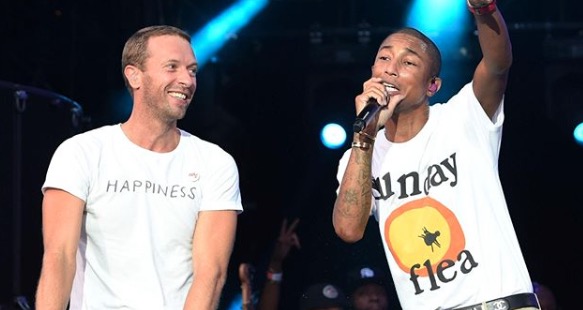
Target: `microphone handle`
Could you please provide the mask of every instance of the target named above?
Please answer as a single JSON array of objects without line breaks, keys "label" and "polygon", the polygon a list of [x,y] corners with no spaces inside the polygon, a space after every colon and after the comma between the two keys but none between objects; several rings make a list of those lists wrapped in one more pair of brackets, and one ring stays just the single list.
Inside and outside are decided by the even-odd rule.
[{"label": "microphone handle", "polygon": [[358,133],[362,131],[371,121],[378,112],[381,107],[374,98],[369,98],[367,105],[363,109],[357,116],[355,121],[353,125],[353,129],[354,133]]}]

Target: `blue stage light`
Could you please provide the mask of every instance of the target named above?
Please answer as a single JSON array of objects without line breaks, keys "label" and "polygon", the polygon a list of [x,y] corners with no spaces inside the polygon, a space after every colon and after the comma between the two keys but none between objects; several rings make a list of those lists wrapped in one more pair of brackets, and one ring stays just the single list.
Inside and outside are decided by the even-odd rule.
[{"label": "blue stage light", "polygon": [[268,0],[240,0],[228,8],[193,35],[193,41],[192,45],[196,54],[199,65],[199,70],[214,57],[216,52],[231,38],[235,36],[238,31],[251,21],[253,17],[257,15],[268,4]]},{"label": "blue stage light", "polygon": [[582,146],[583,146],[583,123],[579,123],[575,128],[573,132],[573,135],[576,143]]},{"label": "blue stage light", "polygon": [[320,137],[322,142],[325,147],[332,149],[337,149],[341,147],[345,143],[347,135],[343,127],[339,125],[334,123],[326,124],[321,131]]}]

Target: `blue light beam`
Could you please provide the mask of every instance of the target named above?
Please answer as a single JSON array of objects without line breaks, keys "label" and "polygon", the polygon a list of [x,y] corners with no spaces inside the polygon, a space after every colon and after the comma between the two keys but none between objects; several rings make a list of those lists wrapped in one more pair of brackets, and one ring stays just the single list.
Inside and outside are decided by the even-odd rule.
[{"label": "blue light beam", "polygon": [[406,25],[417,29],[424,33],[433,40],[440,50],[445,65],[442,65],[440,76],[444,82],[438,94],[431,99],[435,102],[439,102],[447,99],[457,91],[458,87],[462,86],[465,82],[460,79],[465,75],[459,73],[466,69],[463,60],[467,58],[467,40],[472,32],[472,24],[471,20],[472,16],[468,11],[466,1],[448,0],[415,0],[410,6],[406,21]]},{"label": "blue light beam", "polygon": [[446,56],[452,53],[457,53],[461,43],[464,33],[468,31],[468,21],[471,16],[468,12],[465,1],[439,0],[416,0],[411,6],[406,23],[407,25],[415,28],[423,32],[431,38],[440,48],[442,55]]},{"label": "blue light beam", "polygon": [[192,45],[196,55],[199,65],[199,70],[210,60],[214,57],[217,51],[238,31],[243,27],[268,4],[268,0],[239,0],[212,20],[195,34],[193,36]]}]

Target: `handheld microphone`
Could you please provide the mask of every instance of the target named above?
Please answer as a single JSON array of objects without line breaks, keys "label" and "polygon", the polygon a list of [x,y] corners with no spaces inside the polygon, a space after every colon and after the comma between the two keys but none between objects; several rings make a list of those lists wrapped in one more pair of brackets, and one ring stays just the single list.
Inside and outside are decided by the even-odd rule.
[{"label": "handheld microphone", "polygon": [[369,125],[372,120],[381,108],[382,107],[378,103],[375,98],[370,98],[367,103],[367,104],[363,109],[357,116],[355,121],[353,125],[353,129],[354,133],[358,133],[362,131],[368,125]]}]

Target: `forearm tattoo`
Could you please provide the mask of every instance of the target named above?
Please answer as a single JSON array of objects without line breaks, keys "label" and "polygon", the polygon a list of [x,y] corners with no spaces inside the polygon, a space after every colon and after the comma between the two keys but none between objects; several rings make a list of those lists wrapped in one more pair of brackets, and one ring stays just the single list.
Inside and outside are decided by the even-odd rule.
[{"label": "forearm tattoo", "polygon": [[343,191],[342,198],[342,208],[339,210],[343,217],[363,217],[363,211],[367,209],[366,206],[368,199],[370,199],[372,191],[371,190],[371,159],[370,154],[366,154],[363,152],[358,152],[354,159],[355,164],[358,166],[356,178],[347,178],[352,180],[353,182],[351,186]]}]

